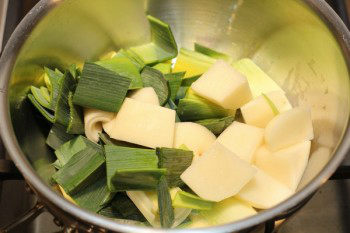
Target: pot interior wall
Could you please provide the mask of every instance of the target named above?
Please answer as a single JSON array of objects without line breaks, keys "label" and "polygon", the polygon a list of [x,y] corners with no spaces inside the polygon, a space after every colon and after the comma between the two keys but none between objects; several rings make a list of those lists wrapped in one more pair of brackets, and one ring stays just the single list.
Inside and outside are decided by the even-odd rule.
[{"label": "pot interior wall", "polygon": [[44,81],[40,78],[43,66],[56,67],[65,67],[72,63],[82,64],[84,60],[94,60],[100,55],[110,50],[142,43],[149,40],[149,29],[145,16],[144,9],[153,15],[162,19],[171,25],[179,47],[192,48],[195,41],[231,55],[236,59],[250,57],[285,90],[294,105],[304,105],[311,106],[315,135],[312,150],[318,152],[313,154],[302,183],[307,184],[324,166],[330,160],[346,126],[349,114],[349,77],[346,62],[340,47],[331,32],[316,14],[302,1],[294,0],[218,0],[214,1],[192,0],[151,0],[147,1],[137,0],[133,1],[113,0],[50,0],[50,4],[56,7],[43,17],[28,38],[21,50],[16,62],[10,83],[11,116],[18,140],[29,161],[42,177],[47,180],[54,170],[51,164],[55,158],[45,144],[45,139],[49,126],[31,107],[25,99],[26,94],[30,85],[38,85]]}]

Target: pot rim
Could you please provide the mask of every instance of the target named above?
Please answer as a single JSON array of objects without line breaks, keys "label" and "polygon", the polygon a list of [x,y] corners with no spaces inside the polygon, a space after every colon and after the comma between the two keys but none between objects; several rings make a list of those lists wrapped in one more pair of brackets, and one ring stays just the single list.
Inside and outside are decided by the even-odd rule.
[{"label": "pot rim", "polygon": [[[24,18],[11,36],[5,48],[0,60],[0,99],[0,123],[1,135],[5,146],[10,156],[24,177],[40,196],[48,200],[54,205],[75,218],[93,225],[109,230],[121,232],[146,232],[153,233],[164,232],[164,229],[159,229],[149,228],[120,224],[110,219],[87,211],[71,203],[55,192],[37,175],[19,146],[13,129],[9,112],[9,107],[7,90],[13,67],[15,63],[18,53],[25,42],[28,36],[40,20],[52,9],[65,0],[41,0]],[[267,221],[275,217],[279,214],[293,207],[316,191],[333,174],[344,158],[350,146],[350,134],[348,122],[342,140],[336,149],[333,157],[318,175],[307,185],[288,199],[274,207],[260,212],[256,215],[247,218],[233,223],[205,228],[193,229],[170,229],[166,231],[177,233],[190,232],[228,232],[237,231],[249,228]],[[344,57],[347,59],[348,70],[350,70],[350,33],[345,25],[334,11],[325,1],[315,0],[303,0],[326,24],[333,33],[342,49]]]}]

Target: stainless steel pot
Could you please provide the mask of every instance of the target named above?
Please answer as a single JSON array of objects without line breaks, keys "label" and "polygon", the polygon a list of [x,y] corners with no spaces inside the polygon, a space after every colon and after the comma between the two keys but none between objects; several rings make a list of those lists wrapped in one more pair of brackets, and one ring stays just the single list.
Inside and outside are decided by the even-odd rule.
[{"label": "stainless steel pot", "polygon": [[[35,85],[44,81],[40,79],[41,66],[63,67],[74,62],[80,63],[87,59],[93,59],[110,49],[139,44],[149,40],[148,26],[144,14],[145,9],[151,14],[164,20],[172,26],[176,39],[180,46],[191,48],[194,41],[231,54],[234,58],[251,57],[257,64],[283,87],[294,104],[311,105],[316,137],[312,145],[313,154],[301,185],[297,193],[282,203],[255,216],[233,223],[199,230],[203,232],[230,232],[244,230],[260,224],[294,207],[307,198],[329,178],[341,162],[348,150],[350,141],[350,132],[348,128],[349,110],[349,76],[348,71],[350,60],[350,35],[346,27],[326,3],[321,0],[171,0],[136,0],[132,1],[114,0],[41,0],[19,25],[9,41],[0,60],[0,128],[3,140],[8,152],[30,186],[48,210],[60,219],[66,225],[89,231],[142,232],[165,232],[161,230],[123,225],[84,210],[68,202],[50,187],[49,178],[55,169],[51,165],[53,158],[52,153],[45,145],[46,126],[44,121],[39,120],[25,98],[29,85]],[[186,230],[168,230],[176,232],[183,232]]]}]

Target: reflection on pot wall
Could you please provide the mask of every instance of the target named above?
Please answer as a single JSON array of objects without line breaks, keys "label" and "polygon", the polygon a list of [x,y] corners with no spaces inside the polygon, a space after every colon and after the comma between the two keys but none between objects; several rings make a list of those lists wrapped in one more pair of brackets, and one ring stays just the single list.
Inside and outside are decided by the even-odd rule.
[{"label": "reflection on pot wall", "polygon": [[[10,86],[12,116],[20,144],[32,162],[41,161],[36,169],[44,170],[49,166],[50,160],[40,138],[44,138],[44,133],[33,122],[30,126],[22,107],[26,104],[21,103],[29,84],[39,84],[43,65],[62,67],[74,62],[82,63],[86,59],[94,59],[108,50],[140,43],[149,40],[148,27],[144,12],[144,7],[151,14],[162,19],[171,25],[180,47],[192,48],[194,41],[230,54],[235,59],[250,57],[268,74],[281,85],[294,104],[298,104],[311,106],[316,138],[313,144],[313,154],[305,180],[310,180],[331,157],[330,153],[339,142],[347,123],[349,112],[349,77],[347,67],[340,48],[331,33],[323,23],[302,1],[292,0],[220,0],[214,1],[192,0],[147,0],[143,1],[101,0],[81,0],[57,1],[52,4],[59,4],[58,8],[51,12],[40,22],[23,47],[17,61]],[[25,136],[29,127],[37,139]],[[24,145],[33,144],[30,148]],[[319,160],[313,157],[320,156]]]}]

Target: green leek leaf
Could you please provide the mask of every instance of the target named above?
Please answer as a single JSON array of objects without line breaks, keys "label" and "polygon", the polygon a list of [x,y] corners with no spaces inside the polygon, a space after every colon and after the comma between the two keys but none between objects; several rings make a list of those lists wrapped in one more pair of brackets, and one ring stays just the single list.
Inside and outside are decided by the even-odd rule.
[{"label": "green leek leaf", "polygon": [[39,104],[48,109],[52,110],[50,104],[47,100],[43,95],[41,91],[42,90],[34,86],[30,86],[31,92]]},{"label": "green leek leaf", "polygon": [[92,142],[85,137],[80,135],[73,139],[63,144],[58,148],[55,150],[55,154],[61,165],[64,166],[73,156],[79,152],[91,147],[98,149],[100,149],[99,145]]},{"label": "green leek leaf", "polygon": [[170,94],[169,91],[168,84],[166,80],[161,72],[148,66],[146,66],[143,70],[141,74],[142,80],[145,88],[146,87],[152,87],[155,91],[158,96],[160,105],[164,105],[168,99]]},{"label": "green leek leaf", "polygon": [[222,118],[207,119],[194,122],[202,125],[211,131],[213,134],[218,135],[222,133],[228,126],[232,124],[232,123],[235,119],[235,116],[230,116]]},{"label": "green leek leaf", "polygon": [[55,68],[54,72],[59,75],[62,75],[63,77],[64,73],[62,72],[57,68]]},{"label": "green leek leaf", "polygon": [[114,72],[119,75],[131,79],[131,83],[130,84],[129,89],[138,89],[143,87],[143,85],[140,73],[138,67],[134,65],[134,64],[129,58],[125,57],[115,57],[113,58],[97,62],[95,63],[99,65]]},{"label": "green leek leaf", "polygon": [[114,219],[115,218],[122,218],[121,214],[116,210],[113,208],[111,204],[109,205],[108,205],[100,210],[98,213],[99,214],[105,217]]},{"label": "green leek leaf", "polygon": [[215,104],[208,101],[203,101],[194,99],[190,99],[184,98],[186,99],[180,99],[177,110],[177,113],[181,121],[195,121],[202,120],[210,118],[220,118],[228,116],[232,114],[232,110],[227,110]]},{"label": "green leek leaf", "polygon": [[195,51],[203,54],[216,59],[222,59],[226,61],[231,63],[232,62],[232,58],[226,54],[216,51],[210,48],[204,46],[197,43],[194,43],[194,45]]},{"label": "green leek leaf", "polygon": [[133,52],[140,57],[142,61],[146,64],[152,64],[169,60],[176,57],[178,52],[176,42],[169,25],[158,19],[152,16],[148,15],[147,17],[149,21],[151,29],[151,38],[152,42],[143,45],[132,47],[129,50]]},{"label": "green leek leaf", "polygon": [[173,206],[176,207],[193,209],[200,210],[210,210],[216,202],[205,200],[197,196],[187,192],[179,190],[176,194],[176,195],[172,203]]},{"label": "green leek leaf", "polygon": [[156,189],[158,182],[160,177],[166,174],[166,169],[151,168],[143,169],[136,169],[118,169],[112,177],[111,180],[112,190],[115,191],[139,190],[147,190]]},{"label": "green leek leaf", "polygon": [[167,62],[163,62],[165,63],[159,63],[151,67],[158,70],[164,74],[168,74],[171,73],[172,64]]},{"label": "green leek leaf", "polygon": [[75,85],[76,87],[76,82],[72,75],[68,72],[66,72],[62,78],[60,82],[60,86],[57,98],[57,102],[55,110],[55,120],[56,122],[65,126],[68,126],[70,119],[70,109],[68,101],[69,93],[70,91],[74,91]]},{"label": "green leek leaf", "polygon": [[181,86],[178,91],[176,95],[175,101],[177,102],[181,99],[185,98],[186,94],[189,89],[189,87],[185,86]]},{"label": "green leek leaf", "polygon": [[173,72],[186,72],[184,79],[189,78],[196,76],[201,75],[207,71],[217,60],[208,56],[195,51],[193,51],[183,48],[181,48],[174,67]]},{"label": "green leek leaf", "polygon": [[124,219],[137,221],[141,222],[145,222],[147,221],[139,210],[126,194],[125,192],[119,192],[117,193],[116,193],[111,205],[113,209],[114,210],[119,213],[120,217]]},{"label": "green leek leaf", "polygon": [[45,81],[48,89],[50,93],[51,104],[51,108],[54,109],[56,108],[56,104],[57,104],[60,87],[60,84],[64,74],[56,72],[46,67],[44,68],[45,72]]},{"label": "green leek leaf", "polygon": [[109,135],[105,133],[99,133],[99,137],[103,144],[106,145],[112,145],[124,147],[141,148],[147,148],[136,144],[135,144],[123,141],[120,141],[109,137]]},{"label": "green leek leaf", "polygon": [[114,57],[122,57],[127,58],[138,68],[139,72],[145,67],[145,64],[136,54],[129,50],[120,49],[115,55]]},{"label": "green leek leaf", "polygon": [[113,195],[108,189],[106,183],[106,178],[107,177],[103,176],[90,185],[75,194],[71,195],[71,198],[81,207],[93,212],[97,212],[101,210],[113,197]]},{"label": "green leek leaf", "polygon": [[103,176],[105,169],[105,160],[102,152],[93,147],[89,147],[77,153],[59,170],[52,176],[53,180],[57,183],[64,189],[67,194],[73,195],[84,189],[88,186],[92,184],[97,180]]},{"label": "green leek leaf", "polygon": [[63,166],[59,160],[57,158],[56,160],[52,165],[58,170],[62,168]]},{"label": "green leek leaf", "polygon": [[192,83],[199,79],[201,75],[196,75],[198,76],[189,77],[191,78],[186,78],[182,80],[181,86],[189,87],[193,84]]},{"label": "green leek leaf", "polygon": [[51,101],[50,94],[47,88],[43,86],[40,87],[41,94],[46,100],[46,101],[50,103]]},{"label": "green leek leaf", "polygon": [[[164,107],[174,110],[178,109],[177,108],[176,104],[170,99],[169,99],[165,105],[164,106]],[[177,114],[175,116],[175,122],[181,122],[181,121]]]},{"label": "green leek leaf", "polygon": [[165,74],[164,76],[165,80],[167,80],[169,84],[170,94],[170,99],[174,101],[175,101],[176,97],[177,94],[182,82],[182,80],[185,74],[185,72],[177,72],[179,73],[175,73]]},{"label": "green leek leaf", "polygon": [[77,79],[79,75],[79,71],[77,67],[76,68],[76,64],[73,64],[69,66],[68,70],[74,79],[77,80]]},{"label": "green leek leaf", "polygon": [[179,149],[169,148],[157,148],[156,150],[158,157],[159,161],[158,166],[161,168],[166,168],[167,170],[166,178],[168,183],[169,187],[178,187],[183,185],[184,184],[180,177],[181,174],[191,165],[193,157],[193,152],[191,151]]},{"label": "green leek leaf", "polygon": [[[118,171],[125,171],[126,180],[130,177],[127,177],[130,173],[132,175],[131,171],[135,171],[148,169],[152,169],[154,170],[158,168],[158,158],[154,149],[148,149],[132,148],[110,145],[106,145],[104,146],[106,158],[107,177],[107,181],[109,189],[113,192],[120,191],[120,188],[116,187],[112,183],[112,179]],[[114,179],[115,182],[118,182],[118,175]],[[128,188],[123,185],[123,188]],[[123,176],[124,174],[117,174]]]},{"label": "green leek leaf", "polygon": [[85,130],[84,128],[83,115],[83,111],[80,107],[73,104],[73,93],[71,92],[69,92],[68,99],[68,103],[70,111],[69,112],[69,121],[67,129],[67,133],[74,134],[84,134]]},{"label": "green leek leaf", "polygon": [[75,93],[73,97],[73,103],[79,105],[83,107],[91,108],[111,112],[118,112],[123,102],[131,82],[129,78],[121,76],[112,71],[111,71],[93,63],[86,62],[83,69],[82,74],[77,86]]},{"label": "green leek leaf", "polygon": [[55,118],[53,114],[49,112],[49,111],[42,106],[32,94],[28,94],[28,98],[35,107],[41,114],[43,116],[50,122],[53,123],[55,122]]},{"label": "green leek leaf", "polygon": [[75,137],[77,136],[66,133],[66,128],[63,126],[59,124],[53,124],[46,140],[46,144],[55,150],[59,148],[60,146],[69,141]]},{"label": "green leek leaf", "polygon": [[268,96],[263,93],[262,94],[262,95],[267,102],[271,108],[275,116],[279,114],[279,112],[276,106],[273,102]]},{"label": "green leek leaf", "polygon": [[173,224],[175,219],[174,216],[174,210],[172,206],[172,201],[167,182],[167,179],[163,176],[162,176],[159,181],[157,189],[158,199],[158,203],[160,219],[161,226],[164,228],[168,228],[172,227]]}]

